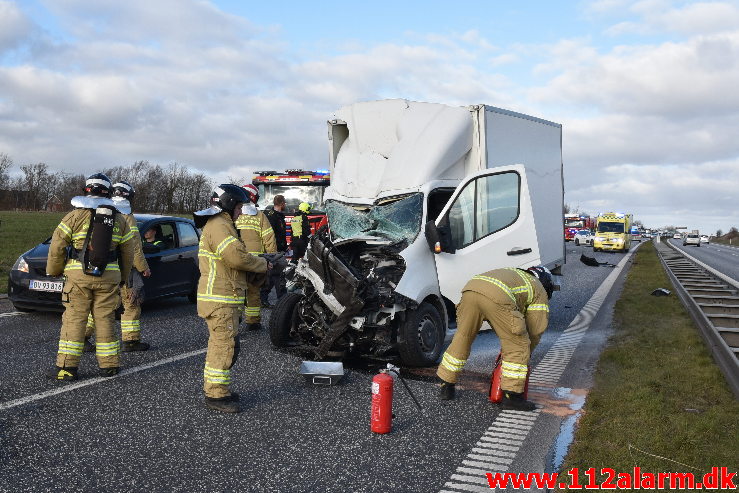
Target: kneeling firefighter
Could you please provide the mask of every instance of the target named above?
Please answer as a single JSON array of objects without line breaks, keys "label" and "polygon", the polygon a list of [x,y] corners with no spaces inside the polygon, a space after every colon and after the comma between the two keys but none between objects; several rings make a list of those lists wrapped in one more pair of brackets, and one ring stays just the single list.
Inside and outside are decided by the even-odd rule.
[{"label": "kneeling firefighter", "polygon": [[[132,233],[132,243],[134,250],[133,267],[127,281],[121,288],[120,295],[124,311],[121,315],[122,350],[126,352],[137,351],[145,351],[149,349],[149,344],[141,342],[140,318],[143,293],[143,282],[142,277],[149,277],[151,273],[142,248],[142,243],[136,221],[131,211],[131,204],[134,198],[135,190],[127,181],[121,181],[112,185],[113,203],[126,221]],[[92,344],[88,341],[96,326],[92,314],[88,317],[87,330],[85,336],[85,350],[92,349]]]},{"label": "kneeling firefighter", "polygon": [[502,408],[527,411],[535,410],[535,405],[523,397],[530,356],[548,325],[549,303],[554,287],[551,274],[546,268],[539,266],[525,270],[512,268],[498,269],[474,276],[464,287],[461,300],[457,307],[457,330],[449,347],[444,354],[436,373],[442,381],[440,396],[442,400],[453,399],[457,379],[469,356],[471,346],[485,320],[490,324],[500,339],[502,364],[501,372]]},{"label": "kneeling firefighter", "polygon": [[[235,224],[241,239],[251,255],[258,255],[262,253],[273,253],[277,251],[274,232],[268,219],[265,214],[257,209],[259,194],[257,187],[251,184],[242,186],[248,198],[248,202],[243,205],[241,215],[236,219]],[[246,293],[246,303],[245,310],[247,330],[261,330],[261,298],[260,293],[262,285],[266,282],[267,275],[253,274],[249,280]]]},{"label": "kneeling firefighter", "polygon": [[215,188],[211,197],[212,206],[208,209],[193,213],[196,227],[202,228],[198,255],[199,259],[200,277],[197,293],[197,305],[198,315],[206,320],[209,335],[204,372],[205,407],[224,412],[235,413],[240,411],[237,401],[239,395],[230,393],[231,369],[238,357],[239,351],[238,329],[244,303],[248,276],[253,273],[264,274],[267,269],[267,260],[251,255],[240,239],[234,223],[242,212],[242,205],[249,202],[249,197],[241,187],[229,184],[222,184]]},{"label": "kneeling firefighter", "polygon": [[[90,313],[96,321],[96,353],[101,375],[107,377],[113,376],[119,372],[120,343],[115,330],[115,311],[119,304],[119,287],[122,280],[128,279],[133,260],[133,234],[128,224],[115,208],[115,203],[110,199],[111,183],[105,174],[98,173],[87,177],[84,190],[85,195],[74,197],[71,202],[75,209],[64,217],[53,233],[48,255],[46,273],[51,276],[66,275],[61,299],[65,306],[55,370],[52,376],[58,380],[76,380],[78,367],[83,350],[86,324]],[[67,255],[68,246],[72,247]]]}]

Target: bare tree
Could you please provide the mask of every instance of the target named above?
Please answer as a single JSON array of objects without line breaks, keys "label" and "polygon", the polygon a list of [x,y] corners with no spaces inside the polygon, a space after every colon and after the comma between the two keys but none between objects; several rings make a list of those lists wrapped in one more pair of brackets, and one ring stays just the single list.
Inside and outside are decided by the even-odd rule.
[{"label": "bare tree", "polygon": [[8,155],[4,153],[0,153],[0,189],[6,189],[9,184],[9,177],[8,170],[13,166],[13,161]]}]

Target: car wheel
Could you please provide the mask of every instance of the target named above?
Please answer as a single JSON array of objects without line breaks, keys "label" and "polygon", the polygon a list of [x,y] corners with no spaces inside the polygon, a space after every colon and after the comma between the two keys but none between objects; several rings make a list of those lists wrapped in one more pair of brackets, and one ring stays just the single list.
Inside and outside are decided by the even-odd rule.
[{"label": "car wheel", "polygon": [[417,309],[409,312],[405,321],[400,328],[399,332],[400,338],[398,349],[403,365],[417,367],[431,366],[435,364],[442,350],[445,337],[445,327],[437,309],[429,303],[423,301]]},{"label": "car wheel", "polygon": [[273,309],[269,321],[269,326],[270,340],[275,347],[283,347],[296,344],[300,342],[291,335],[291,331],[296,328],[299,322],[298,313],[298,303],[303,295],[296,293],[287,293],[279,300]]},{"label": "car wheel", "polygon": [[575,239],[575,245],[578,246],[580,245],[579,240],[580,239]]}]

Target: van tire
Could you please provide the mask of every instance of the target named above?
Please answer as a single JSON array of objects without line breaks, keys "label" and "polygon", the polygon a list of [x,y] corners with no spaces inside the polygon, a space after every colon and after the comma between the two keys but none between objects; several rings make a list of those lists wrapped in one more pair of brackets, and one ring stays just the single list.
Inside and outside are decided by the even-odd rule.
[{"label": "van tire", "polygon": [[403,365],[413,367],[425,367],[435,365],[443,349],[445,337],[445,327],[437,309],[431,304],[427,302],[422,302],[417,309],[409,312],[405,321],[399,328],[399,334],[398,351]]},{"label": "van tire", "polygon": [[272,311],[269,321],[269,329],[270,339],[274,347],[283,347],[295,345],[299,342],[294,340],[289,333],[298,325],[298,303],[303,295],[296,293],[287,293],[279,300]]}]

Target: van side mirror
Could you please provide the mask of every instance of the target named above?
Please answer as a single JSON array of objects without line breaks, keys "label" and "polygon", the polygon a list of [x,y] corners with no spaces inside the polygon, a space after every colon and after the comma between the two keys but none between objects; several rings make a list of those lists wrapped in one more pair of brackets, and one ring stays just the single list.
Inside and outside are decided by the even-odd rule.
[{"label": "van side mirror", "polygon": [[449,222],[445,219],[441,221],[439,228],[433,221],[428,221],[425,226],[425,236],[428,244],[432,252],[436,254],[443,252],[454,254],[456,250],[451,239],[451,230],[446,223]]}]

